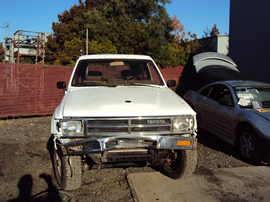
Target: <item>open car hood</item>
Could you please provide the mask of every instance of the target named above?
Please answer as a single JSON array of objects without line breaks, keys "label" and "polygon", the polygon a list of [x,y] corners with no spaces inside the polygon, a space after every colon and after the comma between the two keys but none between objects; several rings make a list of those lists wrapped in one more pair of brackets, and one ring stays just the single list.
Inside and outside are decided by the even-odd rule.
[{"label": "open car hood", "polygon": [[206,52],[195,55],[193,58],[193,63],[195,67],[197,73],[201,75],[203,79],[209,82],[219,81],[226,80],[237,80],[241,79],[240,73],[238,69],[235,67],[237,66],[231,58],[222,54],[221,54],[214,52]]}]

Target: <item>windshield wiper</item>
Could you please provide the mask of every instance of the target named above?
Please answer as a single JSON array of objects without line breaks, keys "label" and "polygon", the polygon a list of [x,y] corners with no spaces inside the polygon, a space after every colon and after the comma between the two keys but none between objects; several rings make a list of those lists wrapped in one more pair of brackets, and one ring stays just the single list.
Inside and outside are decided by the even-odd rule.
[{"label": "windshield wiper", "polygon": [[118,85],[113,84],[107,85],[109,84],[102,84],[98,82],[85,82],[81,83],[78,83],[74,86],[104,86],[111,87],[115,87]]},{"label": "windshield wiper", "polygon": [[145,86],[153,87],[157,87],[161,86],[157,84],[153,84],[139,83],[133,83],[129,85],[133,86],[131,85],[141,86]]},{"label": "windshield wiper", "polygon": [[102,84],[95,82],[84,82],[80,83],[78,83],[74,86],[99,86]]}]

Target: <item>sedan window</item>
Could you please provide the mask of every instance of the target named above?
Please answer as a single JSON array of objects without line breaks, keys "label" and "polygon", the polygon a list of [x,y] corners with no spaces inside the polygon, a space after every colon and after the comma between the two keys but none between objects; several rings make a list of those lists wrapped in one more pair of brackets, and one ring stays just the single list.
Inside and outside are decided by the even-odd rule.
[{"label": "sedan window", "polygon": [[209,96],[209,98],[210,98],[217,101],[221,98],[223,97],[223,93],[226,88],[228,92],[228,90],[227,87],[223,85],[214,85],[212,90]]},{"label": "sedan window", "polygon": [[218,102],[224,103],[228,103],[225,105],[233,106],[233,102],[231,93],[227,86],[219,84],[217,85],[213,85],[212,91],[210,92],[209,97],[209,98]]}]

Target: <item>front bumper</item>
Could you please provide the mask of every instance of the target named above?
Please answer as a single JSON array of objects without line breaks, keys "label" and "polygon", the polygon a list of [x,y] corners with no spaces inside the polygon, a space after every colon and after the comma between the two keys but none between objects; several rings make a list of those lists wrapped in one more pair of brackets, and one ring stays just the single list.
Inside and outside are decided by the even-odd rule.
[{"label": "front bumper", "polygon": [[70,142],[66,143],[60,143],[59,145],[62,151],[63,155],[89,154],[100,153],[106,151],[118,150],[125,149],[145,149],[168,150],[197,150],[197,138],[193,137],[183,137],[161,136],[137,136],[135,137],[114,137],[98,139],[88,139],[78,140],[74,139]]}]

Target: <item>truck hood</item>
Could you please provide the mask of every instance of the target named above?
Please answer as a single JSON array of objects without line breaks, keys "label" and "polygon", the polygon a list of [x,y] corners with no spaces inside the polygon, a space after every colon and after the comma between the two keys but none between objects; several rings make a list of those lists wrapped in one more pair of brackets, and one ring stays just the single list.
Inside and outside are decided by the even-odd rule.
[{"label": "truck hood", "polygon": [[163,87],[139,86],[119,86],[115,87],[84,87],[70,89],[65,95],[56,113],[56,117],[97,117],[142,116],[160,116],[177,115],[190,114],[195,115],[195,113],[184,100],[174,93],[174,92]]}]

